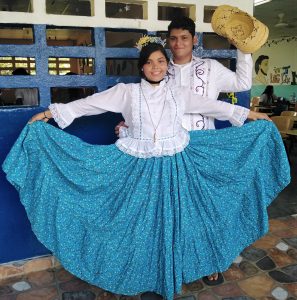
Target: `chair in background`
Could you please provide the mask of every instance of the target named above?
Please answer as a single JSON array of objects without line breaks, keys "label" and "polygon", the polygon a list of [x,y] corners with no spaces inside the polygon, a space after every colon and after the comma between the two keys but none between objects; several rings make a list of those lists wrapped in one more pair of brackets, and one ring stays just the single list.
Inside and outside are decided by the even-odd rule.
[{"label": "chair in background", "polygon": [[254,107],[259,105],[260,101],[260,97],[256,96],[255,96],[251,98],[250,107]]},{"label": "chair in background", "polygon": [[274,123],[280,132],[281,135],[283,139],[286,138],[288,138],[288,135],[284,133],[288,130],[292,130],[294,122],[292,118],[289,116],[272,116],[271,119]]},{"label": "chair in background", "polygon": [[288,116],[292,118],[293,122],[293,129],[296,129],[297,127],[297,112],[293,111],[283,111],[281,114],[281,116]]},{"label": "chair in background", "polygon": [[292,142],[289,135],[285,133],[286,131],[294,129],[293,128],[294,122],[292,118],[289,116],[272,116],[271,119],[274,123],[278,129],[280,133],[284,143],[285,148],[289,161],[290,161],[289,157],[290,149],[292,148],[292,144],[291,143],[289,148],[287,142]]},{"label": "chair in background", "polygon": [[295,111],[282,111],[280,116],[286,116],[293,117],[297,116],[297,112]]}]

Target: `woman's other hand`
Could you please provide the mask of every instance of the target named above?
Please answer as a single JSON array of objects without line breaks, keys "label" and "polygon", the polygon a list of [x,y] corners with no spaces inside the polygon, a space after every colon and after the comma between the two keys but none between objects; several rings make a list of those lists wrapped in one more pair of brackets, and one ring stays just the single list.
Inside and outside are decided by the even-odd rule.
[{"label": "woman's other hand", "polygon": [[253,111],[250,111],[248,115],[248,119],[253,120],[257,120],[262,119],[270,121],[272,121],[267,114]]},{"label": "woman's other hand", "polygon": [[46,110],[46,111],[41,112],[35,115],[30,119],[28,123],[30,124],[36,121],[39,121],[48,122],[48,120],[52,118],[52,114],[51,114],[50,110]]}]

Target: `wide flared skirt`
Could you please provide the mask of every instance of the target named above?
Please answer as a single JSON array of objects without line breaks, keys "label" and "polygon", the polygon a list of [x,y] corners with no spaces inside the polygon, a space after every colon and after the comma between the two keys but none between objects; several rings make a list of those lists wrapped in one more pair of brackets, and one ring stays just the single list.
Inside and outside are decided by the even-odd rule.
[{"label": "wide flared skirt", "polygon": [[25,127],[2,166],[8,179],[17,189],[37,238],[59,259],[65,268],[80,278],[100,287],[119,294],[131,295],[146,291],[154,291],[170,299],[181,290],[182,284],[193,281],[211,273],[226,270],[243,249],[265,234],[269,228],[266,208],[276,196],[290,182],[290,169],[281,137],[273,124],[266,121],[255,121],[238,128],[191,132],[191,142],[184,151],[173,156],[146,159],[134,157],[121,152],[115,145],[102,146],[89,144],[50,125],[38,121]]}]

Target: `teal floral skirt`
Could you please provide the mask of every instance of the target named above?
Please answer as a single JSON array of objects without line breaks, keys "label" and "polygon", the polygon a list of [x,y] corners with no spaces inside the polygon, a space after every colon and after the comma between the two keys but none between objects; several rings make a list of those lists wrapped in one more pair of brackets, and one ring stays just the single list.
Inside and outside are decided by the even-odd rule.
[{"label": "teal floral skirt", "polygon": [[37,122],[26,126],[3,164],[8,179],[18,191],[36,236],[61,262],[65,268],[85,281],[118,294],[132,295],[145,291],[153,291],[162,295],[167,299],[172,299],[175,293],[181,292],[182,285],[212,273],[226,270],[243,249],[265,234],[268,228],[267,206],[290,181],[290,169],[281,137],[273,124],[266,121],[255,121],[238,128],[228,128],[219,130],[197,131],[190,133],[190,143],[184,151],[173,156],[143,159],[124,154],[114,145],[91,145],[48,124]]}]

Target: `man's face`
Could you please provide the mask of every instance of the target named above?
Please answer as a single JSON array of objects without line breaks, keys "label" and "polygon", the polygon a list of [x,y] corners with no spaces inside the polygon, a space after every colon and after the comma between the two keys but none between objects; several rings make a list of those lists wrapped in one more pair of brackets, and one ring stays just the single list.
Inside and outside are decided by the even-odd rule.
[{"label": "man's face", "polygon": [[175,58],[179,58],[179,59],[188,57],[192,58],[192,53],[193,47],[197,42],[197,38],[196,36],[192,37],[192,36],[188,30],[178,29],[172,29],[169,36],[168,40],[170,49],[171,50],[174,57]]}]

